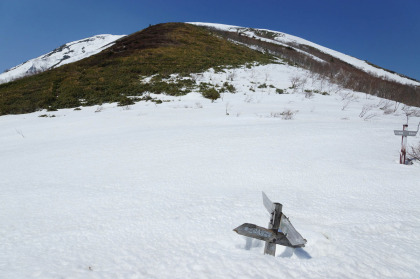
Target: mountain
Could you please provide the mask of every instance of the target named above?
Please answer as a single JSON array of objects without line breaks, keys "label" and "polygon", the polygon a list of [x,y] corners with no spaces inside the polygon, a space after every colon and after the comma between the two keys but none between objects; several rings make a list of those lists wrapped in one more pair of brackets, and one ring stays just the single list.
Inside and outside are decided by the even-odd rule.
[{"label": "mountain", "polygon": [[[372,75],[387,79],[393,80],[400,83],[418,86],[420,86],[420,82],[416,80],[380,67],[373,64],[339,52],[322,46],[301,38],[281,32],[264,29],[249,28],[222,24],[195,22],[191,22],[191,24],[217,30],[234,33],[251,38],[256,38],[262,41],[278,45],[289,47],[297,51],[322,62],[327,63],[332,58],[338,59],[366,72]],[[318,54],[314,54],[314,50],[318,50]],[[328,59],[324,58],[327,54]],[[323,53],[324,57],[319,54]]]},{"label": "mountain", "polygon": [[[82,60],[55,68],[45,72],[0,85],[0,115],[14,113],[24,113],[46,108],[51,109],[89,105],[118,101],[127,102],[126,96],[141,95],[145,92],[165,93],[175,95],[185,94],[191,91],[191,81],[180,80],[176,83],[168,84],[160,79],[170,74],[179,73],[183,75],[200,72],[213,67],[233,67],[253,62],[269,63],[273,57],[230,42],[213,35],[205,29],[190,24],[180,23],[168,23],[155,25],[115,41],[113,45],[97,54]],[[139,78],[158,74],[151,83],[143,84]]]},{"label": "mountain", "polygon": [[[82,45],[70,44],[44,56],[44,61],[51,56],[51,62],[41,67],[30,63],[19,71],[26,74],[46,69],[51,70],[0,85],[0,114],[25,113],[43,109],[56,110],[54,109],[100,104],[107,102],[119,102],[120,105],[129,104],[136,100],[148,100],[143,94],[152,93],[174,95],[184,95],[190,92],[201,92],[203,96],[216,100],[224,91],[233,92],[228,80],[220,89],[208,83],[199,82],[190,76],[213,68],[216,72],[243,66],[250,68],[260,65],[271,64],[283,64],[304,71],[290,82],[290,87],[303,90],[308,80],[325,84],[334,84],[341,88],[369,94],[413,106],[420,106],[420,82],[380,68],[371,64],[290,35],[274,31],[208,23],[166,23],[155,25],[125,37],[110,37],[110,42],[88,53]],[[84,59],[58,67],[57,66],[83,57]],[[321,84],[318,91],[324,91]],[[81,40],[79,44],[90,42]],[[81,56],[71,57],[73,53]],[[291,80],[292,76],[283,77]]]},{"label": "mountain", "polygon": [[[351,89],[368,84],[372,93],[396,87],[409,93],[414,86],[374,77],[354,66],[315,48],[303,45],[276,44],[265,40],[271,33],[252,30],[257,36],[186,24],[172,23],[153,26],[115,41],[114,45],[88,58],[11,82],[0,85],[0,110],[11,115],[0,116],[0,208],[0,278],[226,278],[420,278],[419,259],[420,197],[419,182],[420,160],[409,160],[413,165],[400,164],[401,137],[393,134],[407,122],[409,131],[415,130],[420,120],[420,109]],[[271,216],[264,207],[261,190],[274,202],[281,203],[284,214],[307,242],[304,248],[292,249],[277,245],[275,257],[264,255],[264,243],[256,239],[246,239],[232,230],[245,222],[265,227]],[[419,135],[408,138],[407,147],[420,146]],[[34,111],[19,116],[10,113]],[[358,78],[364,82],[360,86],[353,81]]]},{"label": "mountain", "polygon": [[[219,24],[199,23],[192,23],[199,26],[203,26],[215,34],[226,39],[275,56],[280,58],[292,66],[296,66],[310,71],[310,75],[315,78],[330,82],[355,91],[369,94],[415,106],[420,106],[420,82],[372,64],[321,46],[300,38],[283,33],[264,29],[260,29],[246,28]],[[299,83],[305,79],[301,77]]]},{"label": "mountain", "polygon": [[0,75],[0,84],[12,81],[19,78],[32,75],[56,68],[66,64],[75,62],[95,54],[109,47],[117,40],[125,36],[123,35],[111,35],[106,34],[102,35],[98,35],[65,44],[46,54],[36,58],[32,59],[10,69],[1,74]]}]

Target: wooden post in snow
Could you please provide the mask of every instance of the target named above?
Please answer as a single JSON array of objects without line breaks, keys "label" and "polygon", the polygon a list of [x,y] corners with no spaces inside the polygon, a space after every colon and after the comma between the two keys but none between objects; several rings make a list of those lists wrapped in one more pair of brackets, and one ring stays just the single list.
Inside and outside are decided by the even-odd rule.
[{"label": "wooden post in snow", "polygon": [[[280,226],[280,222],[282,213],[282,204],[278,203],[273,203],[273,208],[271,213],[271,218],[267,229],[271,229],[277,232]],[[264,254],[275,256],[276,249],[276,245],[277,244],[272,241],[266,241],[265,244]]]},{"label": "wooden post in snow", "polygon": [[400,159],[400,164],[406,164],[406,150],[407,140],[407,136],[416,136],[417,132],[418,133],[420,126],[420,122],[417,129],[417,131],[411,131],[405,130],[408,128],[408,124],[404,124],[403,126],[403,130],[394,130],[394,134],[398,136],[402,136],[401,146]]}]

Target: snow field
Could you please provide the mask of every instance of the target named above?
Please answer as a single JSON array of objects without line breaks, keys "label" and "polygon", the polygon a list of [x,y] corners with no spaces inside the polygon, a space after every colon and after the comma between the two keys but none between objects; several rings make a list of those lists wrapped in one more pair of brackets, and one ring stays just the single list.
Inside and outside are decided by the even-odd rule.
[{"label": "snow field", "polygon": [[[196,92],[180,97],[152,95],[170,101],[159,104],[141,102],[127,108],[105,103],[99,113],[96,107],[84,107],[80,112],[71,109],[0,117],[1,160],[0,201],[0,278],[313,278],[415,278],[420,276],[418,261],[420,250],[419,162],[411,166],[398,165],[400,138],[393,135],[393,129],[400,129],[406,117],[399,109],[395,114],[385,115],[377,107],[371,111],[378,114],[366,122],[358,116],[364,104],[378,104],[380,99],[353,92],[358,98],[343,110],[342,92],[328,96],[317,94],[307,99],[303,93],[275,95],[275,88],[257,88],[264,83],[287,89],[290,85],[290,77],[296,75],[305,76],[306,72],[283,65],[268,65],[251,68],[232,69],[225,73],[206,72],[196,77],[198,81],[221,85],[232,72],[236,94],[226,93],[213,104]],[[263,243],[255,240],[246,248],[246,239],[231,230],[245,222],[266,226],[270,219],[261,200],[261,191],[265,191],[272,201],[283,203],[283,211],[308,242],[305,248],[293,251],[277,245],[277,257],[263,256]],[[292,120],[285,120],[272,114],[287,109],[298,111]],[[411,117],[408,127],[414,127],[420,119]],[[40,114],[55,114],[55,118],[39,118]],[[418,136],[409,138],[409,144],[419,142]]]}]

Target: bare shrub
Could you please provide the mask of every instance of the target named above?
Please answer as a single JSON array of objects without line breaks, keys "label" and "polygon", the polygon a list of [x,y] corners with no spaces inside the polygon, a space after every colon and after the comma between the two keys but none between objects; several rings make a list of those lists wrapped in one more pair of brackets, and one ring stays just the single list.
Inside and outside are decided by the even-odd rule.
[{"label": "bare shrub", "polygon": [[314,94],[312,90],[305,90],[305,98],[309,98],[308,99],[312,98]]},{"label": "bare shrub", "polygon": [[364,121],[367,121],[374,118],[378,116],[378,114],[376,113],[368,113],[370,114],[366,114],[363,118]]},{"label": "bare shrub", "polygon": [[295,93],[300,87],[300,89],[304,88],[304,87],[307,82],[307,78],[296,75],[290,77],[291,87],[294,91]]},{"label": "bare shrub", "polygon": [[323,91],[324,88],[327,81],[326,76],[322,75],[318,75],[318,81],[319,81],[318,85],[318,89],[319,91]]},{"label": "bare shrub", "polygon": [[400,105],[400,102],[395,101],[394,107],[393,110],[394,113],[397,111]]},{"label": "bare shrub", "polygon": [[362,109],[362,110],[359,115],[360,118],[364,118],[368,112],[372,110],[374,107],[374,106],[369,104],[365,104]]},{"label": "bare shrub", "polygon": [[298,76],[291,76],[290,78],[291,86],[292,88],[296,88],[300,81],[300,77]]},{"label": "bare shrub", "polygon": [[345,110],[352,102],[356,102],[358,99],[359,98],[352,93],[348,92],[346,93],[340,94],[340,95],[342,98],[343,103],[342,108],[342,110]]},{"label": "bare shrub", "polygon": [[334,89],[331,91],[335,94],[340,94],[341,92],[344,88],[344,87],[340,85],[336,85]]},{"label": "bare shrub", "polygon": [[420,160],[420,142],[416,145],[418,146],[410,146],[409,150],[408,151],[408,155],[414,159],[419,160]]},{"label": "bare shrub", "polygon": [[294,110],[286,109],[282,112],[273,112],[271,113],[271,117],[278,118],[280,118],[284,120],[292,120],[297,112],[298,112],[298,110]]},{"label": "bare shrub", "polygon": [[356,101],[358,99],[357,96],[356,96],[351,92],[347,92],[339,94],[340,95],[342,100],[351,100]]},{"label": "bare shrub", "polygon": [[301,81],[299,85],[300,90],[301,88],[301,91],[304,91],[304,89],[308,81],[307,77],[303,77],[302,76]]},{"label": "bare shrub", "polygon": [[407,116],[407,120],[410,117],[420,117],[420,109],[418,108],[404,105],[402,109],[405,114]]},{"label": "bare shrub", "polygon": [[270,116],[274,118],[280,118],[282,116],[281,113],[282,112],[271,112]]},{"label": "bare shrub", "polygon": [[392,104],[390,100],[380,100],[380,101],[377,105],[377,107],[385,112],[386,111],[391,110],[392,106]]},{"label": "bare shrub", "polygon": [[252,96],[248,95],[247,94],[244,100],[244,102],[249,103],[253,103],[254,100]]},{"label": "bare shrub", "polygon": [[341,109],[342,111],[346,110],[349,105],[350,105],[351,101],[349,100],[345,100],[347,101],[344,101]]},{"label": "bare shrub", "polygon": [[199,109],[203,108],[203,106],[200,102],[196,102],[194,106],[195,108]]}]

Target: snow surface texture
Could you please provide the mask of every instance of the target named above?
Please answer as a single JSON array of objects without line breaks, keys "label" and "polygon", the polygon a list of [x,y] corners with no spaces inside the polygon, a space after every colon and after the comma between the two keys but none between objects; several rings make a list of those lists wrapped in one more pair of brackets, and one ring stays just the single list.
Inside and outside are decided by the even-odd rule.
[{"label": "snow surface texture", "polygon": [[23,63],[1,74],[0,75],[0,84],[9,82],[22,77],[38,73],[83,59],[95,54],[111,46],[113,42],[125,36],[123,35],[110,35],[106,34],[104,35],[98,35],[88,38],[68,43],[46,54]]},{"label": "snow surface texture", "polygon": [[[332,96],[316,94],[307,99],[301,89],[292,94],[276,94],[274,88],[257,88],[264,83],[290,91],[290,78],[296,75],[304,76],[308,72],[284,65],[268,65],[229,70],[225,73],[208,72],[194,76],[198,82],[207,82],[221,86],[226,80],[236,87],[237,94],[226,93],[213,103],[195,92],[182,97],[151,95],[168,101],[158,105],[150,102],[141,102],[128,107],[118,107],[114,104],[82,108],[81,112],[70,109],[0,117],[0,190],[0,278],[420,278],[420,163],[409,166],[399,164],[400,137],[394,136],[393,130],[402,128],[406,118],[400,107],[393,113],[384,114],[380,107],[381,99],[349,91],[333,93],[334,85],[324,87]],[[273,202],[283,203],[283,210],[294,226],[308,242],[305,248],[293,251],[278,245],[276,257],[263,255],[263,243],[256,240],[249,242],[231,230],[246,222],[266,227],[269,217],[260,197],[263,189]],[[296,112],[292,120],[283,120],[280,114],[288,109]],[[365,105],[371,105],[370,117],[358,117]],[[305,89],[319,89],[318,81],[309,79]],[[415,127],[420,118],[409,118],[409,128]],[[409,138],[409,144],[419,142],[419,135]],[[40,118],[41,114],[57,116]]]},{"label": "snow surface texture", "polygon": [[[391,80],[396,81],[400,83],[420,86],[420,82],[414,81],[398,75],[373,66],[369,64],[364,61],[328,48],[322,46],[298,37],[284,33],[276,31],[265,29],[255,29],[253,30],[268,31],[278,35],[273,39],[269,39],[261,37],[249,28],[222,24],[211,23],[193,22],[189,23],[200,26],[206,26],[215,28],[221,30],[233,32],[242,31],[244,35],[251,37],[257,37],[261,40],[269,42],[276,44],[285,45],[289,45],[289,43],[294,43],[306,45],[319,49],[321,51],[339,59],[348,63],[364,71],[375,75],[379,77],[385,77]],[[300,52],[304,51],[294,48],[296,50]],[[313,55],[306,53],[308,55],[313,58]]]}]

